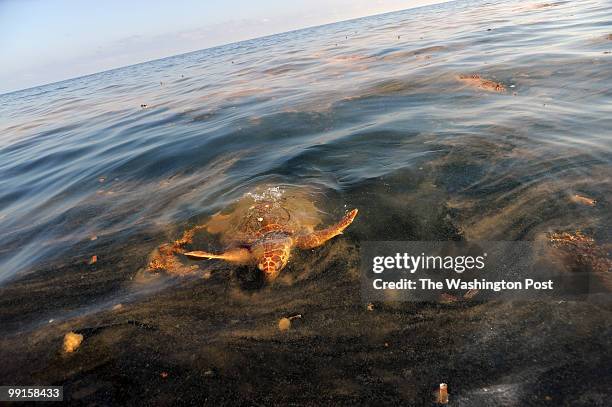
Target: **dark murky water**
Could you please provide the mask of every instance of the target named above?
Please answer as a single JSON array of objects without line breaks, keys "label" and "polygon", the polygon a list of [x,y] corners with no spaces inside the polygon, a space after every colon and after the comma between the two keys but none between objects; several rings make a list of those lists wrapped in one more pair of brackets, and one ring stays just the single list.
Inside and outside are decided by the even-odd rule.
[{"label": "dark murky water", "polygon": [[[481,304],[473,307],[428,305],[380,306],[373,314],[360,306],[357,268],[359,240],[537,239],[551,231],[580,229],[604,245],[611,240],[612,88],[612,9],[607,1],[545,3],[522,2],[459,2],[317,27],[192,53],[0,96],[0,319],[3,333],[0,354],[13,360],[0,379],[17,378],[15,384],[62,383],[72,400],[137,403],[136,396],[164,404],[181,393],[185,402],[229,403],[235,393],[241,401],[308,403],[316,393],[322,403],[424,403],[441,380],[466,405],[505,400],[507,404],[572,403],[596,406],[611,390],[593,388],[589,381],[609,377],[611,309],[588,304]],[[140,272],[152,250],[261,185],[307,186],[324,222],[338,218],[348,206],[360,208],[359,217],[343,236],[317,251],[300,253],[275,285],[258,290],[243,289],[238,278],[243,271],[220,263],[206,264],[194,276],[145,278]],[[71,329],[85,333],[84,346],[71,358],[58,354],[62,335]],[[304,316],[285,337],[275,328],[279,317],[299,314]],[[475,74],[498,85],[497,90],[458,76]],[[576,199],[576,195],[597,201],[594,206]],[[204,237],[200,245],[216,244]]]}]

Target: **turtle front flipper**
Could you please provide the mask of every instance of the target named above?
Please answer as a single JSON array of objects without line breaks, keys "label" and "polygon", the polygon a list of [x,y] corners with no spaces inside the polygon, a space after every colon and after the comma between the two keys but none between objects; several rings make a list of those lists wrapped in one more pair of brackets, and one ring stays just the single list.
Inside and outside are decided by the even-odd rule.
[{"label": "turtle front flipper", "polygon": [[341,221],[334,225],[322,230],[312,232],[312,233],[299,236],[296,239],[296,246],[302,249],[311,249],[322,245],[327,241],[340,234],[352,223],[358,212],[357,208],[346,214]]},{"label": "turtle front flipper", "polygon": [[251,254],[249,250],[245,248],[235,248],[220,254],[215,254],[202,251],[193,251],[184,253],[184,255],[191,259],[195,260],[216,259],[239,263],[244,263],[248,262],[251,258]]}]

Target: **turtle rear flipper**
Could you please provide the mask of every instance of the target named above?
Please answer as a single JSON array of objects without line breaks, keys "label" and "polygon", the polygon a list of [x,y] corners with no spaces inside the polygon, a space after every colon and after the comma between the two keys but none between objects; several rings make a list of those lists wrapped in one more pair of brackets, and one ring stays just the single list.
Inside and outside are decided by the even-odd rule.
[{"label": "turtle rear flipper", "polygon": [[322,245],[327,241],[340,234],[352,223],[358,212],[358,209],[354,209],[343,217],[343,219],[334,225],[322,230],[312,232],[312,233],[299,236],[296,239],[296,246],[302,249],[311,249]]}]

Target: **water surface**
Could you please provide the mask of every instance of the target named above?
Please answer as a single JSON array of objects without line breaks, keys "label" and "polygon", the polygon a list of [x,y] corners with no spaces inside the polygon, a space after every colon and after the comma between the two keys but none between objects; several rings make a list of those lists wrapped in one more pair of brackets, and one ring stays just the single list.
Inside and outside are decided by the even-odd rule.
[{"label": "water surface", "polygon": [[[238,365],[247,363],[249,374],[273,374],[274,366],[249,364],[249,347],[276,355],[281,375],[300,375],[283,355],[292,346],[275,342],[274,321],[285,314],[311,312],[310,321],[292,340],[305,342],[302,368],[313,369],[326,361],[304,359],[323,342],[332,350],[370,354],[379,366],[353,381],[337,379],[355,366],[346,361],[304,379],[304,385],[330,378],[341,402],[367,401],[369,396],[354,399],[347,395],[379,376],[377,387],[424,375],[435,384],[441,376],[425,370],[430,360],[424,357],[413,372],[389,363],[390,376],[380,373],[389,360],[379,354],[386,333],[399,342],[414,310],[364,320],[357,296],[356,246],[362,240],[533,240],[553,231],[582,230],[602,244],[610,243],[612,177],[612,9],[606,0],[557,3],[461,1],[300,30],[176,56],[0,96],[0,283],[3,289],[2,318],[6,329],[18,338],[54,320],[64,324],[51,333],[39,333],[38,346],[47,345],[66,329],[85,329],[102,323],[95,313],[119,303],[134,303],[129,318],[150,321],[166,335],[177,335],[170,365],[192,370],[188,355],[206,343],[216,343],[202,357],[202,373],[214,367],[226,383],[243,384],[242,395],[255,394],[270,383],[246,384]],[[262,185],[308,188],[324,222],[335,220],[348,208],[359,207],[360,215],[342,238],[318,252],[299,255],[278,285],[261,291],[246,291],[235,281],[236,270],[221,264],[201,266],[223,271],[207,281],[200,277],[143,283],[138,280],[152,250]],[[499,324],[510,330],[520,326],[537,336],[537,324],[551,319],[549,312],[587,324],[580,332],[595,333],[602,323],[589,308],[548,310],[531,327],[528,316],[538,308],[514,311],[501,307],[476,313],[483,326],[460,325],[474,314],[451,314],[466,337],[473,333],[490,355],[520,350],[520,341],[505,348],[487,335],[491,318],[511,315],[517,326]],[[471,360],[453,359],[464,388],[488,384],[485,375],[468,384],[482,361],[467,345],[456,345]],[[505,384],[527,383],[559,366],[551,359],[513,371],[516,376],[488,373]],[[55,366],[46,377],[77,387],[96,378],[68,374],[41,349],[39,371]],[[432,357],[437,324],[438,308],[422,310],[422,318],[434,324],[413,340]],[[389,400],[417,401],[430,396],[429,383],[416,381],[409,396],[400,390]],[[476,75],[500,84],[505,92],[491,91],[458,79],[460,75]],[[112,329],[97,349],[112,347],[131,325]],[[149,330],[132,346],[154,348]],[[577,341],[576,336],[558,337],[559,352]],[[582,377],[597,377],[597,365],[585,363]],[[526,390],[498,384],[520,400]],[[576,194],[598,202],[593,207],[575,200]],[[168,327],[187,323],[192,334]],[[595,339],[609,344],[609,329]],[[18,344],[8,338],[3,344],[5,352]],[[126,353],[127,372],[138,374]],[[463,400],[480,400],[476,389]],[[593,357],[601,342],[587,346]],[[368,333],[368,326],[380,326],[378,333]],[[542,340],[533,346],[550,347],[551,343]],[[513,362],[494,367],[512,370]],[[354,353],[353,363],[367,363]],[[199,242],[214,247],[214,239]],[[131,343],[120,342],[127,353]],[[115,357],[111,350],[100,359]],[[95,254],[98,263],[87,264]]]}]

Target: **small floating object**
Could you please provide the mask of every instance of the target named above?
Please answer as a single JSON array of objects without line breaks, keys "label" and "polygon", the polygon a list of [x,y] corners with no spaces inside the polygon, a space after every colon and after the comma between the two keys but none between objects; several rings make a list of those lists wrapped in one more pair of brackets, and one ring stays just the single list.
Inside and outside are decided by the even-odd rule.
[{"label": "small floating object", "polygon": [[301,318],[302,316],[301,314],[297,314],[297,315],[289,317],[284,317],[280,319],[278,323],[278,327],[280,331],[286,331],[290,329],[291,327],[291,322],[292,320],[297,318]]},{"label": "small floating object", "polygon": [[506,92],[506,87],[502,83],[491,80],[484,78],[477,74],[473,74],[471,75],[460,75],[456,78],[460,81],[466,84],[483,90],[502,93]]},{"label": "small floating object", "polygon": [[105,177],[100,177],[99,180],[100,183],[104,183],[105,181]]},{"label": "small floating object", "polygon": [[597,202],[596,200],[583,196],[576,194],[571,197],[572,202],[581,204],[589,206],[595,206]]},{"label": "small floating object", "polygon": [[78,334],[73,332],[69,332],[64,336],[63,349],[65,353],[71,353],[78,349],[82,342],[84,338],[82,334]]},{"label": "small floating object", "polygon": [[168,373],[164,371],[160,373],[160,377],[165,379],[166,378],[168,377]]},{"label": "small floating object", "polygon": [[90,260],[89,262],[90,266],[91,264],[95,264],[96,263],[98,259],[97,255],[93,255]]},{"label": "small floating object", "polygon": [[368,303],[367,306],[367,310],[369,311],[373,311],[374,309],[375,308],[373,303]]},{"label": "small floating object", "polygon": [[449,304],[454,303],[459,301],[459,299],[457,296],[450,294],[446,293],[442,293],[439,297],[439,301],[444,304]]},{"label": "small floating object", "polygon": [[291,322],[289,318],[281,318],[278,323],[278,327],[280,331],[284,331],[288,330],[291,326]]},{"label": "small floating object", "polygon": [[440,383],[439,388],[438,401],[437,399],[438,404],[448,404],[449,400],[448,394],[447,385],[446,383]]},{"label": "small floating object", "polygon": [[97,240],[98,237],[95,235],[94,235],[90,237],[90,241],[94,241]]},{"label": "small floating object", "polygon": [[477,289],[469,289],[463,296],[464,299],[469,300],[475,297],[479,292],[479,290]]},{"label": "small floating object", "polygon": [[144,109],[145,109],[149,106],[146,104],[141,104],[140,107]]}]

